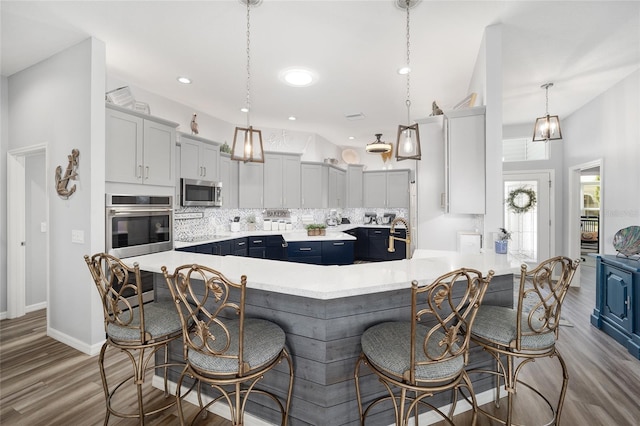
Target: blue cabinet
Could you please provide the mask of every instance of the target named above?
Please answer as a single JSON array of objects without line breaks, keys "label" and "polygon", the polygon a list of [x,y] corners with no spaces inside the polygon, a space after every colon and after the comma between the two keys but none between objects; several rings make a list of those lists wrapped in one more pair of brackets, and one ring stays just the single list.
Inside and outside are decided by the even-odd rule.
[{"label": "blue cabinet", "polygon": [[242,256],[247,257],[249,254],[247,242],[247,238],[238,238],[230,241],[231,245],[231,253],[235,256]]},{"label": "blue cabinet", "polygon": [[[379,228],[358,228],[357,233],[357,239],[355,253],[355,258],[359,260],[376,261],[386,261],[404,259],[406,256],[406,242],[395,240],[394,243],[395,252],[388,252],[390,232],[390,228],[381,227]],[[406,229],[395,229],[393,235],[398,238],[406,238]]]},{"label": "blue cabinet", "polygon": [[640,262],[611,255],[598,255],[596,265],[596,306],[591,317],[591,323],[612,337],[618,342],[626,347],[631,354],[640,360]]},{"label": "blue cabinet", "polygon": [[286,260],[287,258],[286,246],[283,237],[280,235],[271,235],[267,236],[266,235],[265,254],[266,259],[275,260]]},{"label": "blue cabinet", "polygon": [[355,245],[353,239],[348,241],[322,241],[322,263],[326,265],[346,265],[353,264],[354,260],[354,247]]},{"label": "blue cabinet", "polygon": [[248,256],[255,258],[266,258],[266,244],[265,237],[248,237]]},{"label": "blue cabinet", "polygon": [[288,261],[295,262],[315,264],[322,264],[322,243],[319,241],[304,241],[302,242],[289,242],[287,249]]}]

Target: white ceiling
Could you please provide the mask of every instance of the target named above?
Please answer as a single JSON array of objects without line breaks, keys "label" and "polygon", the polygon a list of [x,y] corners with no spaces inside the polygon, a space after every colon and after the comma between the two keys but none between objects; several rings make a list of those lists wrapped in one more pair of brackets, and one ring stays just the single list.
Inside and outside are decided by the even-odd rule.
[{"label": "white ceiling", "polygon": [[[423,0],[411,9],[411,95],[413,119],[429,116],[434,99],[444,109],[450,108],[466,96],[485,27],[494,24],[503,25],[503,121],[505,125],[531,123],[544,113],[545,99],[541,84],[551,81],[556,85],[549,92],[549,110],[563,119],[640,67],[640,1],[439,1]],[[406,124],[406,79],[395,71],[406,62],[405,11],[397,7],[394,0],[347,1],[313,0],[265,0],[251,11],[251,125],[314,132],[340,146],[361,146],[373,140],[374,133],[384,133],[383,140],[393,141],[398,124]],[[93,35],[106,43],[107,72],[133,85],[157,93],[232,123],[245,123],[245,115],[238,110],[245,103],[246,65],[246,7],[237,0],[197,1],[0,1],[1,24],[1,73],[7,77]],[[319,82],[307,88],[291,88],[278,80],[279,70],[292,66],[303,66],[317,71]],[[176,83],[177,75],[187,75],[194,80],[189,87]],[[348,121],[345,114],[364,113],[364,120]],[[294,122],[287,120],[290,114],[299,118]]]}]

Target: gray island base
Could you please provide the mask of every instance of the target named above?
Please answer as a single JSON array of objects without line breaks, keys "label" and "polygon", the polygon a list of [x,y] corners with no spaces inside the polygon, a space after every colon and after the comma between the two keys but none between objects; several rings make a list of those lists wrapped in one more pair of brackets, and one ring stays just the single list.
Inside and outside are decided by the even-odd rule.
[{"label": "gray island base", "polygon": [[[246,315],[268,319],[279,324],[287,334],[287,344],[293,357],[295,376],[289,424],[293,426],[304,425],[325,426],[358,425],[359,421],[353,376],[355,363],[360,353],[360,335],[371,325],[388,320],[407,320],[410,314],[410,283],[413,278],[426,284],[446,272],[461,267],[478,269],[485,275],[491,268],[496,272],[483,302],[512,307],[513,299],[513,273],[520,267],[516,260],[504,255],[496,255],[492,252],[473,254],[439,251],[418,251],[411,260],[340,266],[303,265],[285,262],[179,252],[166,252],[126,259],[127,263],[139,262],[141,269],[155,273],[156,295],[157,300],[168,300],[170,296],[160,269],[164,265],[171,271],[181,265],[199,263],[216,269],[237,282],[243,273],[248,277]],[[280,424],[279,414],[268,402],[257,399],[248,405],[247,424]],[[286,373],[277,369],[265,377],[262,385],[282,396],[286,387]],[[369,374],[362,380],[365,402],[385,392],[373,374]],[[394,423],[392,411],[384,410],[367,418],[367,425],[389,425]],[[474,347],[470,359],[471,366],[489,363],[488,357]],[[436,405],[445,406],[451,402],[451,393],[435,395]],[[484,380],[473,383],[476,394],[489,389],[493,383]],[[172,348],[172,357],[182,358],[181,343]],[[180,372],[176,370],[170,376],[175,383]],[[224,417],[224,410],[215,411]]]}]

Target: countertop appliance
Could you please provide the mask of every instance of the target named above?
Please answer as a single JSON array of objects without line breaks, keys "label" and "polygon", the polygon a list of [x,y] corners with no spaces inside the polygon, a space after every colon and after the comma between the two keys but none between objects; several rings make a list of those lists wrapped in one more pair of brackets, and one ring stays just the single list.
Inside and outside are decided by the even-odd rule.
[{"label": "countertop appliance", "polygon": [[110,254],[121,258],[172,250],[173,246],[173,196],[126,195],[114,194],[106,194],[106,251]]},{"label": "countertop appliance", "polygon": [[183,178],[180,185],[181,191],[180,200],[182,206],[222,207],[222,183],[218,182],[202,180],[188,179]]},{"label": "countertop appliance", "polygon": [[373,212],[369,212],[365,213],[363,221],[364,224],[375,224],[376,222],[377,214]]}]

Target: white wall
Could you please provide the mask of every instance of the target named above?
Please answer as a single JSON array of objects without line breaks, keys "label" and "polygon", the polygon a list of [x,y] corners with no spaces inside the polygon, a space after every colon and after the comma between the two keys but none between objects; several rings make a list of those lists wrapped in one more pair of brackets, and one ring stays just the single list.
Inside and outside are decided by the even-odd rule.
[{"label": "white wall", "polygon": [[[568,170],[573,167],[602,159],[601,180],[602,203],[600,236],[604,241],[604,252],[608,254],[616,253],[612,243],[613,237],[618,230],[631,225],[640,225],[640,69],[629,76],[562,121],[564,157],[564,174],[566,183]],[[563,203],[564,212],[568,211],[568,201],[564,196]],[[570,219],[564,215],[564,228]],[[563,192],[568,193],[567,184]]]},{"label": "white wall", "polygon": [[7,261],[6,250],[7,246],[6,207],[7,200],[6,196],[7,192],[7,188],[6,184],[7,180],[6,172],[8,144],[9,137],[8,136],[8,79],[2,75],[0,78],[0,195],[0,228],[0,318],[3,317],[7,310],[6,296],[7,294]]},{"label": "white wall", "polygon": [[[88,39],[8,78],[9,141],[7,149],[22,148],[38,144],[47,144],[46,176],[53,176],[55,168],[59,165],[66,167],[68,156],[75,147],[80,150],[78,173],[80,178],[73,182],[78,188],[69,200],[59,198],[52,184],[47,190],[49,198],[49,228],[50,236],[48,334],[85,352],[95,350],[92,346],[104,339],[103,320],[98,297],[82,255],[104,250],[104,165],[100,168],[99,163],[104,163],[104,101],[105,45],[96,39]],[[84,231],[84,244],[71,243],[71,230]],[[100,199],[100,208],[95,206]]]}]

